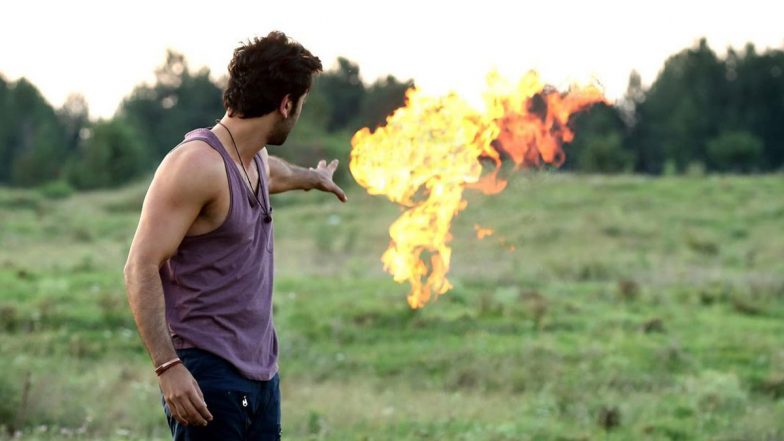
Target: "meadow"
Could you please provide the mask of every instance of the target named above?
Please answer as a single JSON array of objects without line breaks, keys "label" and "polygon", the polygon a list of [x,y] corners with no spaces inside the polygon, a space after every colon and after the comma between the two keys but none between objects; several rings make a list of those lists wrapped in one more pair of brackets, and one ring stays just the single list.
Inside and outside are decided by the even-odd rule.
[{"label": "meadow", "polygon": [[[467,441],[568,440],[784,440],[784,176],[610,177],[541,172],[517,175],[505,192],[492,198],[468,191],[469,206],[455,219],[451,279],[455,288],[424,309],[412,311],[404,300],[409,287],[397,284],[381,269],[380,257],[388,242],[387,228],[401,211],[384,199],[350,188],[348,205],[341,205],[331,196],[312,192],[275,196],[276,264],[275,320],[280,338],[284,440],[463,440]],[[0,190],[0,439],[170,440],[151,363],[136,333],[124,292],[122,270],[147,183],[143,182],[116,190],[74,194],[55,190]],[[495,234],[478,241],[474,229],[476,224],[495,229]]]}]

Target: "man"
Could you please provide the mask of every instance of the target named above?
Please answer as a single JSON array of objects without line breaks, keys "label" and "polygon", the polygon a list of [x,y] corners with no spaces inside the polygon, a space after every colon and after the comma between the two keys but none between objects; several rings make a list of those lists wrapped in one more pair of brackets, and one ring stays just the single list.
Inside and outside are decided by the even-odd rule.
[{"label": "man", "polygon": [[321,71],[321,61],[307,50],[278,31],[253,40],[237,48],[230,63],[228,86],[224,93],[225,116],[212,128],[192,130],[161,162],[148,191],[124,271],[129,303],[142,339],[152,359],[161,389],[163,408],[175,440],[280,440],[280,408],[277,356],[277,338],[272,320],[273,226],[269,194],[298,189],[316,189],[333,193],[345,203],[345,193],[331,180],[338,161],[320,161],[316,168],[303,169],[267,154],[266,145],[282,145],[298,119],[314,75]]}]

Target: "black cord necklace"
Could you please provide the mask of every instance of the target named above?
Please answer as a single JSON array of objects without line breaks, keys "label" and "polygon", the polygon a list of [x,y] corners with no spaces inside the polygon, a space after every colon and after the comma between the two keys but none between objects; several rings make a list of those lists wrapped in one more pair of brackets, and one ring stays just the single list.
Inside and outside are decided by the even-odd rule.
[{"label": "black cord necklace", "polygon": [[[228,127],[224,125],[221,121],[217,120],[216,119],[216,123],[223,127],[229,135],[238,157],[242,166],[243,172],[247,179],[250,190],[254,198],[258,204],[264,215],[264,222],[269,224],[272,220],[271,214],[261,202],[256,194],[253,190],[252,184],[248,174],[245,168],[242,164],[241,157],[236,143],[231,132]],[[259,175],[259,186],[261,187],[263,180]],[[258,190],[263,192],[262,187]],[[262,172],[258,169],[259,174]]]}]

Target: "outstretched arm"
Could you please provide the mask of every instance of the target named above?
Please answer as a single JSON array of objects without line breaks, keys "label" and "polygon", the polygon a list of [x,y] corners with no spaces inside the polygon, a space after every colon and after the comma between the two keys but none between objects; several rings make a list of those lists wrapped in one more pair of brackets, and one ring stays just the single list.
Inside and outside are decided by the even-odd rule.
[{"label": "outstretched arm", "polygon": [[292,190],[303,190],[308,191],[312,189],[316,189],[335,194],[341,202],[346,202],[347,198],[344,192],[339,186],[335,184],[332,177],[338,165],[338,161],[334,160],[327,165],[325,160],[321,160],[316,167],[306,168],[294,165],[287,162],[280,158],[268,155],[269,172],[270,184],[269,193],[279,193]]}]

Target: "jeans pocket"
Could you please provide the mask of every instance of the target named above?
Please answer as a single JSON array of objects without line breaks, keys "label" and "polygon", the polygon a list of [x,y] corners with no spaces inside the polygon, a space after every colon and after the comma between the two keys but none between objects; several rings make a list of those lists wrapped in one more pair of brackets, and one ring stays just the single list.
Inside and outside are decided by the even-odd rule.
[{"label": "jeans pocket", "polygon": [[222,426],[226,426],[226,431],[232,431],[245,433],[251,425],[254,412],[253,405],[254,400],[252,396],[246,392],[233,390],[211,389],[206,389],[202,391],[209,411],[214,417],[213,421]]}]

